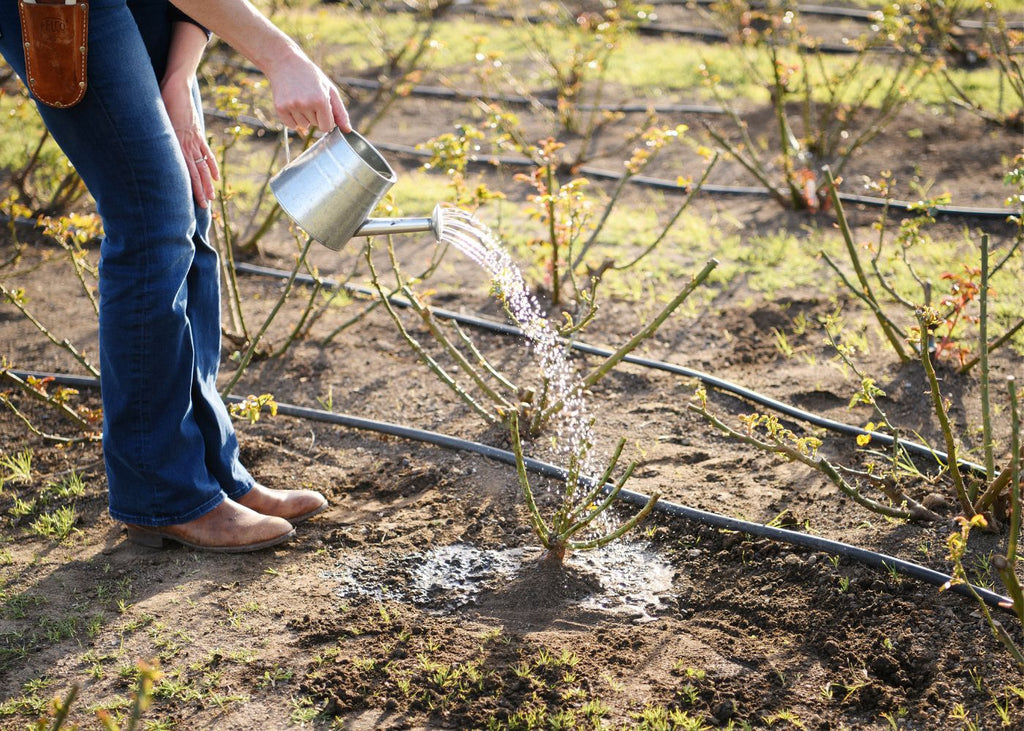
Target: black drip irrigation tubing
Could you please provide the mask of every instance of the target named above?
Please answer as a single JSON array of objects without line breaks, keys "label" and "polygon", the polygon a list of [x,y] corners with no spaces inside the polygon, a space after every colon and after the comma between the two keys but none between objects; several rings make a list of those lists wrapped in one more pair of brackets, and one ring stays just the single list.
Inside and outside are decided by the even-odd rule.
[{"label": "black drip irrigation tubing", "polygon": [[[947,205],[937,205],[930,209],[931,215],[955,217],[1008,219],[1014,212],[1004,209],[982,208]],[[839,197],[842,202],[877,207],[887,207],[891,210],[909,211],[919,205],[913,202],[844,193],[840,192]],[[768,196],[775,193],[767,188],[752,186],[736,186],[704,184],[700,188],[700,192],[723,195],[749,195]],[[686,194],[692,191],[693,187],[658,178],[638,175],[630,177],[630,182],[649,187]],[[479,155],[473,157],[472,162],[492,166],[499,165],[529,167],[537,164],[528,158],[505,156]],[[385,151],[418,158],[429,157],[431,153],[410,146],[375,142],[375,146]],[[594,168],[583,166],[576,171],[582,175],[610,180],[622,180],[622,174]]]},{"label": "black drip irrigation tubing", "polygon": [[[411,96],[459,101],[472,101],[477,99],[488,102],[492,101],[515,106],[527,106],[540,105],[544,107],[554,109],[558,107],[558,100],[540,96],[497,94],[469,91],[462,91],[446,87],[426,85],[416,85],[410,91]],[[651,111],[661,114],[684,113],[715,115],[723,115],[727,113],[722,107],[697,104],[600,104],[598,105],[582,103],[574,105],[582,111],[603,111],[629,113],[644,113]],[[335,82],[342,86],[371,90],[376,90],[384,86],[380,81],[355,77],[332,77]],[[255,72],[257,69],[246,69]]]},{"label": "black drip irrigation tubing", "polygon": [[[1002,219],[1005,223],[1015,213],[1006,209],[943,205],[937,205],[930,209],[930,213],[937,217],[980,219]],[[892,211],[908,212],[917,206],[915,202],[889,199],[838,192],[841,202],[881,208],[886,207]],[[753,196],[764,197],[778,195],[778,191],[758,186],[720,185],[706,183],[700,187],[700,192],[715,195]],[[531,167],[537,165],[534,161],[524,157],[493,155],[474,155],[469,162],[483,166]],[[684,194],[692,193],[692,187],[668,180],[649,176],[638,175],[630,177],[630,182],[646,187]],[[408,145],[373,141],[374,146],[383,151],[416,159],[428,159],[433,153]],[[204,114],[212,118],[238,120],[255,129],[280,134],[282,129],[271,127],[261,120],[247,116],[229,115],[218,110],[204,110]],[[582,165],[576,172],[597,179],[617,181],[622,179],[622,174]],[[0,221],[9,220],[0,213]]]},{"label": "black drip irrigation tubing", "polygon": [[[638,35],[682,37],[691,38],[706,42],[719,43],[730,43],[734,34],[719,29],[703,27],[682,26],[661,22],[649,22],[639,24],[634,28]],[[544,17],[530,16],[523,17],[512,13],[481,8],[473,8],[461,11],[473,16],[508,22],[525,22],[535,26],[545,23],[548,19]],[[797,6],[801,14],[846,18],[869,23],[874,20],[870,11],[850,12],[846,13],[830,12],[834,9],[821,6]],[[818,42],[811,44],[801,44],[801,50],[837,55],[850,54],[858,54],[863,51],[852,44],[844,43]],[[871,53],[902,55],[907,53],[899,48],[888,46],[879,46],[870,48]],[[975,30],[984,28],[984,23],[977,21],[958,21],[957,25],[965,29]],[[1008,28],[1024,27],[1021,23],[1007,23]],[[1013,53],[1019,53],[1021,49],[1013,49]]]},{"label": "black drip irrigation tubing", "polygon": [[[706,42],[727,43],[732,40],[732,34],[714,29],[695,28],[659,23],[642,25],[636,27],[636,32],[641,35],[654,36],[668,36],[692,38]],[[851,44],[839,44],[827,42],[819,42],[812,45],[801,42],[800,49],[806,52],[810,51],[836,55],[859,54],[862,50]],[[899,55],[904,53],[896,48],[882,46],[871,48],[872,53]]]},{"label": "black drip irrigation tubing", "polygon": [[[544,96],[486,93],[479,91],[467,91],[441,86],[418,84],[409,89],[408,95],[413,97],[432,98],[454,101],[473,101],[498,102],[514,106],[540,106],[551,109],[558,109],[558,100]],[[727,110],[719,106],[692,103],[664,104],[639,102],[630,104],[596,104],[579,103],[575,105],[579,110],[631,113],[645,113],[651,111],[662,114],[683,113],[714,115],[726,115]],[[379,80],[345,76],[332,76],[332,80],[340,86],[373,91],[383,88],[385,84]],[[247,73],[262,74],[257,67],[237,63],[236,68]],[[248,126],[268,128],[259,120],[237,117],[244,120]],[[203,110],[206,115],[229,117],[222,113]]]},{"label": "black drip irrigation tubing", "polygon": [[[732,41],[733,33],[713,28],[682,26],[661,22],[647,22],[636,25],[635,32],[640,35],[685,37],[713,43],[728,43]],[[867,23],[874,22],[876,11],[832,8],[818,5],[796,6],[801,15],[814,15],[833,18],[844,18]],[[524,22],[534,25],[546,23],[548,18],[532,16],[523,17],[512,13],[475,7],[461,11],[473,16],[509,22]],[[802,50],[836,55],[859,54],[863,50],[850,43],[817,42],[800,44]],[[963,29],[982,30],[987,26],[984,22],[959,18],[955,25]],[[870,49],[871,53],[898,55],[905,55],[907,51],[891,46],[877,46]],[[1008,21],[1006,28],[1013,30],[1024,29],[1024,21]],[[1015,48],[1010,51],[1015,55],[1021,53],[1024,49]],[[720,0],[710,0],[697,4],[710,5]],[[677,5],[681,3],[655,3],[655,8],[659,5]],[[755,3],[752,7],[765,7]]]},{"label": "black drip irrigation tubing", "polygon": [[[850,436],[869,436],[874,443],[890,446],[895,442],[893,436],[833,420],[793,406],[728,381],[697,370],[671,363],[626,354],[624,362],[697,380],[707,386],[759,405],[794,419],[838,433]],[[432,307],[429,311],[436,317],[491,332],[525,338],[525,333],[516,326],[473,315]],[[900,440],[900,444],[908,453],[936,462],[948,463],[948,453],[912,441]],[[234,266],[237,272],[288,280],[292,273],[282,270],[240,262]],[[607,358],[614,354],[613,350],[593,345],[574,339],[567,344],[580,352]],[[321,285],[335,289],[342,285],[347,291],[368,296],[377,296],[376,290],[351,284],[340,285],[329,279],[320,279]],[[957,465],[981,476],[987,473],[983,465],[959,459]],[[309,275],[299,274],[294,281],[313,286],[317,280]],[[409,307],[411,303],[402,297],[390,297],[389,302],[398,307]]]},{"label": "black drip irrigation tubing", "polygon": [[[988,605],[1013,613],[1011,599],[981,587],[952,582],[951,576],[916,563],[837,541],[799,532],[738,519],[659,499],[653,509],[659,513],[720,529],[762,537],[854,560],[873,567],[906,575],[935,586],[944,587],[969,598],[974,598],[974,594]],[[474,453],[513,466],[517,465],[515,455],[509,451],[437,432],[359,417],[287,404],[277,403],[277,412],[283,415],[422,442],[450,450]],[[50,378],[59,383],[76,388],[99,388],[100,379],[55,373],[38,373],[10,370],[20,377]],[[562,467],[526,457],[524,464],[530,471],[554,479],[565,480],[568,474]],[[640,508],[646,505],[650,497],[638,492],[622,489],[618,492],[618,500]],[[243,402],[240,397],[228,397],[229,404]]]},{"label": "black drip irrigation tubing", "polygon": [[[797,4],[796,9],[799,14],[851,19],[866,22],[874,22],[881,8],[873,9],[842,7],[814,4]],[[655,0],[651,3],[654,8],[661,6],[683,6],[692,3],[703,6],[712,6],[721,0]],[[967,19],[958,19],[956,24],[964,28],[973,29],[980,29],[986,26],[985,22]],[[1006,24],[1008,29],[1024,29],[1024,21],[1010,21]],[[766,8],[765,3],[751,3],[752,8]]]}]

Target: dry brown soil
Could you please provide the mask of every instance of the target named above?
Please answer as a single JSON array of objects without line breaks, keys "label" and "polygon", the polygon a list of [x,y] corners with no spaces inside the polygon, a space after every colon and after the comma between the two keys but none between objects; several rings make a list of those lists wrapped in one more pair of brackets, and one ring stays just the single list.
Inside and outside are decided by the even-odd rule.
[{"label": "dry brown soil", "polygon": [[[319,728],[477,728],[527,722],[517,712],[535,711],[536,727],[590,727],[598,717],[610,727],[638,727],[645,707],[701,719],[709,727],[907,729],[1001,728],[995,704],[1005,707],[1010,729],[1024,726],[1024,681],[969,599],[844,558],[658,514],[619,547],[570,557],[561,569],[541,564],[512,467],[482,456],[364,430],[281,416],[239,425],[245,463],[267,485],[319,488],[332,503],[287,545],[245,556],[139,548],[107,514],[100,445],[60,446],[30,435],[9,410],[0,410],[0,454],[33,451],[33,480],[3,485],[0,579],[0,728],[21,728],[40,714],[42,701],[80,685],[75,719],[92,726],[89,708],[125,702],[137,661],[159,659],[166,678],[145,718],[178,728],[255,729],[304,725]],[[945,540],[955,529],[953,508],[938,504],[943,520],[913,524],[888,521],[846,501],[819,473],[750,451],[719,435],[686,410],[695,383],[666,372],[622,365],[590,394],[599,452],[624,435],[639,466],[628,487],[672,502],[759,522],[773,521],[947,571]],[[357,310],[354,305],[330,313],[282,357],[255,362],[236,393],[272,393],[279,402],[320,409],[329,396],[334,412],[450,434],[507,449],[503,430],[485,427],[419,364],[384,314],[376,310],[325,346],[318,339]],[[701,370],[842,422],[863,423],[870,414],[845,408],[853,386],[833,367],[818,331],[789,334],[791,345],[818,361],[781,354],[772,329],[790,330],[798,313],[812,321],[835,307],[828,293],[815,286],[766,298],[738,279],[721,286],[697,317],[673,317],[640,354]],[[963,205],[1001,206],[1003,161],[1019,149],[1019,133],[985,125],[970,115],[905,114],[857,159],[855,172],[873,175],[886,168],[933,181]],[[26,290],[38,318],[94,354],[96,323],[63,255],[42,237],[21,231],[30,244],[0,280]],[[16,499],[29,499],[71,469],[83,475],[87,494],[74,500],[76,531],[62,543],[41,537],[12,515]],[[879,346],[867,367],[878,375],[891,415],[936,441],[921,377]],[[704,196],[698,211],[746,232],[831,225],[831,219],[788,214],[765,198]],[[436,306],[502,319],[481,270],[451,251],[433,281]],[[9,306],[0,307],[0,353],[25,370],[82,372]],[[375,136],[389,142],[420,142],[445,129],[461,108],[410,98],[399,103]],[[614,347],[638,329],[651,306],[609,299],[585,339]],[[531,373],[530,352],[514,339],[478,331],[479,346],[512,373]],[[942,371],[958,419],[976,424],[977,381]],[[243,275],[242,289],[255,322],[282,290],[280,280]],[[987,227],[996,246],[1005,246],[1011,230],[1003,221],[940,221],[935,237]],[[341,278],[360,263],[358,246],[338,255],[320,248],[313,255],[323,274]],[[412,235],[399,242],[399,256],[411,272],[428,258],[433,243]],[[280,231],[253,262],[287,268],[291,254]],[[46,431],[68,431],[52,414],[13,394],[18,406]],[[270,335],[277,346],[300,314],[304,297],[294,296]],[[1020,370],[1020,357],[1006,349],[992,365],[997,378]],[[754,407],[713,391],[712,404],[723,413],[742,413]],[[854,459],[850,439],[832,435],[825,449],[831,456]],[[979,557],[1004,545],[1000,536],[977,536]],[[542,503],[549,506],[559,485],[536,476]],[[749,183],[738,169],[724,164],[719,181]],[[10,233],[0,233],[0,261],[14,252]],[[876,212],[857,209],[852,215],[867,226]],[[1004,614],[1011,636],[1022,643],[1021,628]],[[97,405],[96,391],[85,388],[80,399]],[[599,362],[594,356],[575,356],[582,368]],[[395,158],[400,175],[417,162]],[[922,499],[932,488],[922,483],[913,496]]]}]

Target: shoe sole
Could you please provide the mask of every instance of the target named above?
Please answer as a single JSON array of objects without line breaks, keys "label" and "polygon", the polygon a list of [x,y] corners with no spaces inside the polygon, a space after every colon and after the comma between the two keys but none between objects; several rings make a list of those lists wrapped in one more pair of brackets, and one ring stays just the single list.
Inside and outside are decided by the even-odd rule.
[{"label": "shoe sole", "polygon": [[265,541],[237,546],[208,546],[194,543],[184,539],[159,532],[159,529],[148,529],[144,527],[126,525],[128,542],[150,548],[165,548],[168,542],[175,543],[198,550],[219,553],[242,553],[251,552],[281,544],[295,536],[295,529],[289,532]]}]

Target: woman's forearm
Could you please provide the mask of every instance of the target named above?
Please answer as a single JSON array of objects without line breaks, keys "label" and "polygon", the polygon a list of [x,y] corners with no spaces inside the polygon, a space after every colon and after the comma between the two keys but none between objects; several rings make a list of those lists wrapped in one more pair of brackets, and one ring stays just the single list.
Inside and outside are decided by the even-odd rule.
[{"label": "woman's forearm", "polygon": [[196,25],[186,22],[176,22],[173,27],[164,76],[161,80],[161,88],[171,84],[182,85],[190,90],[205,49],[208,40],[204,31]]},{"label": "woman's forearm", "polygon": [[173,4],[187,15],[208,28],[266,73],[271,72],[274,66],[291,56],[304,55],[297,45],[247,0],[173,0]]}]

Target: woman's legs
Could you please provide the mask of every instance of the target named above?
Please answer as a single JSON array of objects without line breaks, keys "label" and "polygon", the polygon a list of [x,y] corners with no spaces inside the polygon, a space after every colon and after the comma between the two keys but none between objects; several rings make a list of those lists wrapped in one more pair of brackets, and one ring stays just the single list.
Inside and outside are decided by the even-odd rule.
[{"label": "woman's legs", "polygon": [[[163,109],[156,78],[136,22],[122,0],[95,0],[90,5],[89,89],[80,105],[67,110],[40,108],[44,121],[89,188],[104,222],[100,277],[100,359],[104,408],[104,449],[109,482],[111,515],[118,520],[145,526],[168,526],[191,521],[219,506],[226,494],[242,497],[254,481],[238,462],[238,448],[231,422],[216,389],[220,342],[220,295],[216,254],[206,241],[207,218],[197,217],[181,152]],[[15,0],[0,0],[0,51],[20,75],[24,73]]]}]

